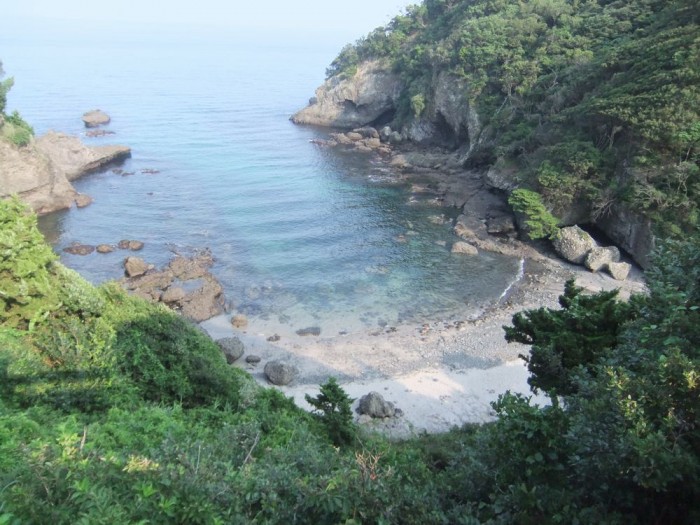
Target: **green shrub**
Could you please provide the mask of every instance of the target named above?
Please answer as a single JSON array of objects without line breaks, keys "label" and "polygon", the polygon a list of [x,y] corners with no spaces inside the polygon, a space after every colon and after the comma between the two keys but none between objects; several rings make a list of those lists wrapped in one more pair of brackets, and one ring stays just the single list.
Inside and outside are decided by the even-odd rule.
[{"label": "green shrub", "polygon": [[544,205],[542,201],[541,195],[536,192],[525,189],[516,189],[510,195],[508,201],[515,212],[523,214],[526,218],[525,223],[529,237],[533,239],[550,238],[557,232],[559,223],[558,219],[551,214]]},{"label": "green shrub", "polygon": [[30,143],[32,138],[34,135],[34,130],[26,121],[25,122],[16,110],[10,115],[5,117],[5,124],[3,127],[2,133],[15,145],[21,147],[25,146]]}]

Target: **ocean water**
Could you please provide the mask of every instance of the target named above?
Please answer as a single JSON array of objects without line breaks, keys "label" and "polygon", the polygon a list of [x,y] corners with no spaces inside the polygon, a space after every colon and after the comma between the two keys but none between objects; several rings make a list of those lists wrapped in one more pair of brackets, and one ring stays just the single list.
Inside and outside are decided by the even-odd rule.
[{"label": "ocean water", "polygon": [[0,40],[0,58],[16,82],[10,95],[9,110],[18,109],[39,134],[51,129],[84,135],[80,115],[89,109],[100,108],[112,115],[111,136],[83,139],[90,144],[122,143],[130,146],[134,155],[122,168],[133,175],[125,176],[107,170],[76,181],[75,188],[94,197],[92,206],[42,217],[41,227],[65,264],[95,283],[122,277],[123,251],[79,257],[61,251],[73,242],[96,244],[135,238],[146,243],[140,257],[160,266],[174,255],[209,247],[216,260],[213,272],[221,280],[232,309],[275,330],[320,326],[325,335],[432,320],[470,317],[497,301],[519,273],[520,260],[483,252],[475,258],[449,254],[449,246],[456,240],[449,224],[437,224],[430,218],[442,214],[453,219],[457,212],[412,199],[409,187],[394,183],[385,165],[372,155],[322,148],[309,141],[327,136],[328,130],[294,126],[288,116],[308,102],[336,51],[313,41],[239,38],[234,36],[136,35],[129,39],[87,39],[79,35],[69,39],[35,38],[24,42]]}]

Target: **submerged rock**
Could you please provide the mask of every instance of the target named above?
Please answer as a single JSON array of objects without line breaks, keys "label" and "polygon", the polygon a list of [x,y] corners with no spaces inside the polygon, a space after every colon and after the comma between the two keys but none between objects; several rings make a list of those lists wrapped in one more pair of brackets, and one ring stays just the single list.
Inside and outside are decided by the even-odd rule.
[{"label": "submerged rock", "polygon": [[474,246],[466,242],[462,241],[458,241],[453,244],[451,249],[451,253],[459,254],[472,255],[478,255],[478,249]]},{"label": "submerged rock", "polygon": [[317,326],[313,326],[315,327],[309,327],[297,330],[296,334],[300,336],[319,336],[321,332],[321,328]]},{"label": "submerged rock", "polygon": [[115,249],[115,247],[111,245],[107,244],[101,244],[96,247],[96,251],[99,253],[104,254],[113,252]]},{"label": "submerged rock", "polygon": [[233,327],[237,329],[241,329],[246,328],[248,324],[248,320],[246,316],[242,314],[235,314],[231,319],[231,323]]},{"label": "submerged rock", "polygon": [[83,256],[91,254],[95,251],[95,247],[91,245],[79,244],[80,243],[75,243],[70,246],[63,249],[64,252],[74,255],[78,255]]}]

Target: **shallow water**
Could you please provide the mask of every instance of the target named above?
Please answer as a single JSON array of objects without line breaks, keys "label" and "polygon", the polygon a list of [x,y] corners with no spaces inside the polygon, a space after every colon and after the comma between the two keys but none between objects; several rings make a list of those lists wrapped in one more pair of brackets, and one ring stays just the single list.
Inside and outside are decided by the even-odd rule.
[{"label": "shallow water", "polygon": [[[117,134],[85,141],[92,144],[123,143],[132,147],[133,157],[122,168],[133,175],[123,176],[111,171],[90,175],[75,183],[77,189],[95,198],[91,206],[42,218],[41,226],[64,262],[95,283],[121,277],[124,252],[73,257],[60,251],[74,241],[91,244],[115,243],[124,238],[143,240],[147,245],[139,255],[151,263],[163,264],[176,252],[185,253],[208,246],[216,258],[214,270],[235,310],[256,321],[288,325],[292,330],[313,324],[332,331],[468,316],[497,301],[520,271],[519,260],[484,252],[474,258],[450,254],[449,247],[456,240],[449,224],[435,224],[434,216],[453,218],[456,212],[419,200],[412,203],[408,187],[393,183],[384,166],[373,156],[321,148],[309,141],[326,135],[326,131],[292,125],[287,117],[304,104],[320,81],[330,55],[311,44],[277,45],[266,39],[264,44],[212,38],[204,42],[141,39],[130,42],[62,42],[3,43],[2,61],[17,81],[9,102],[41,133],[51,128],[78,134],[84,132],[79,115],[98,106],[113,116],[109,129]],[[141,172],[148,169],[159,170],[155,175]]]}]

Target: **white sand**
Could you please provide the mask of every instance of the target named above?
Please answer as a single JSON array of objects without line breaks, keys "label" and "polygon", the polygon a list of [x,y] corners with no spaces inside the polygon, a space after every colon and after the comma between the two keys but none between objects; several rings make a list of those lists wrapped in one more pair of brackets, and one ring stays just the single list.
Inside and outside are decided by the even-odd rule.
[{"label": "white sand", "polygon": [[[530,394],[527,382],[528,372],[517,355],[528,351],[527,346],[506,343],[502,326],[510,324],[514,312],[540,307],[558,307],[557,299],[563,292],[565,280],[575,275],[579,286],[591,291],[620,288],[623,299],[644,289],[641,273],[635,268],[627,281],[619,282],[602,273],[593,274],[585,269],[555,260],[538,257],[536,262],[529,260],[526,265],[526,275],[504,302],[477,320],[435,322],[418,326],[401,326],[387,329],[340,335],[326,328],[319,337],[297,336],[290,328],[255,320],[244,330],[233,330],[228,316],[221,316],[201,324],[214,339],[236,335],[246,344],[246,355],[256,354],[263,359],[257,366],[247,365],[243,357],[237,365],[249,371],[261,384],[268,384],[262,371],[267,360],[280,359],[294,364],[301,372],[291,385],[277,388],[306,408],[304,394],[317,395],[321,384],[333,375],[351,397],[358,398],[372,391],[378,392],[404,412],[402,417],[369,422],[363,417],[360,422],[394,436],[405,436],[413,433],[445,431],[456,425],[485,422],[493,419],[492,401],[507,390]],[[273,343],[266,341],[272,334],[280,334],[282,339]],[[540,396],[534,400],[542,405],[547,400]]]}]

